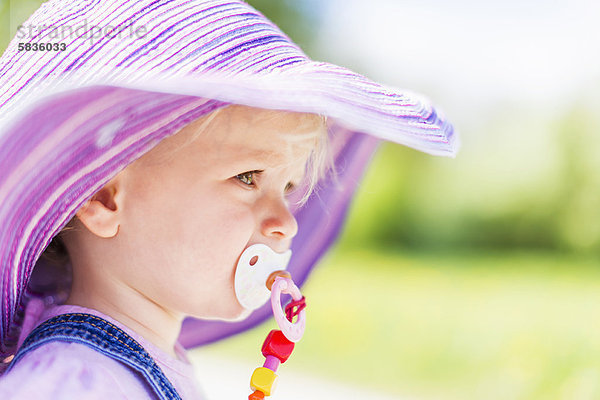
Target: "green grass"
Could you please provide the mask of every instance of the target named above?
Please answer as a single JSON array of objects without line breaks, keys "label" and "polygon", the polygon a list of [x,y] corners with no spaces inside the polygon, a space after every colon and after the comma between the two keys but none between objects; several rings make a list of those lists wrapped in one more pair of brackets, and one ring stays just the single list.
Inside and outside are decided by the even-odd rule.
[{"label": "green grass", "polygon": [[[597,261],[591,258],[532,253],[494,254],[424,254],[365,251],[343,251],[338,247],[313,273],[303,289],[307,302],[307,331],[283,369],[295,369],[419,399],[600,399],[600,314],[597,310],[600,303],[600,272]],[[231,355],[260,364],[264,360],[259,352],[266,333],[276,325],[269,322],[248,333],[211,346],[210,351]]]}]

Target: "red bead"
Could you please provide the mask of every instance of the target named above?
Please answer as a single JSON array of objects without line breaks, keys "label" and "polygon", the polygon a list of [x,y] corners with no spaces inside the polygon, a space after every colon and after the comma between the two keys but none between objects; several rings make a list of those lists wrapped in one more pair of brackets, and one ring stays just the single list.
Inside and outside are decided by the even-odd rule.
[{"label": "red bead", "polygon": [[271,330],[267,336],[263,344],[262,349],[262,354],[266,357],[269,355],[273,356],[279,359],[280,362],[283,363],[288,359],[292,352],[294,348],[295,343],[288,340],[282,332],[281,330]]}]

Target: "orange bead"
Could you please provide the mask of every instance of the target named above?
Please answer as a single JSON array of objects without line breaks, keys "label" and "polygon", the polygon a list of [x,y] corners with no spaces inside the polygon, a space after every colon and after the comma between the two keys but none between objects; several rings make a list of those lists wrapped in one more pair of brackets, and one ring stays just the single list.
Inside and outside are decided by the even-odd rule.
[{"label": "orange bead", "polygon": [[249,395],[248,400],[263,400],[264,398],[264,393],[258,390],[256,390],[251,394]]},{"label": "orange bead", "polygon": [[288,359],[292,352],[294,348],[295,343],[288,340],[282,332],[281,330],[271,330],[267,336],[263,344],[262,349],[262,354],[266,357],[269,355],[276,357],[282,364]]}]

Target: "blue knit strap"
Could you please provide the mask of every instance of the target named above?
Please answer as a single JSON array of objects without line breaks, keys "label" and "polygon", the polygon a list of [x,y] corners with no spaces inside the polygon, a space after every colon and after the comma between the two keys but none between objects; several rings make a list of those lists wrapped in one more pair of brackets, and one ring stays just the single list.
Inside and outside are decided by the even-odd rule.
[{"label": "blue knit strap", "polygon": [[175,399],[182,400],[176,390],[153,359],[138,342],[120,328],[106,320],[91,314],[83,313],[70,313],[56,316],[47,320],[35,328],[26,338],[8,367],[6,373],[27,353],[44,344],[53,341],[75,342],[84,344],[114,359],[122,362],[142,374],[160,400]]}]

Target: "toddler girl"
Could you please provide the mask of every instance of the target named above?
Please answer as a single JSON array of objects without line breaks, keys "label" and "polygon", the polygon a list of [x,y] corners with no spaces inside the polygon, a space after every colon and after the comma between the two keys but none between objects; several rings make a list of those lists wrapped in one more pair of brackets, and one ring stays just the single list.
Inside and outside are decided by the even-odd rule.
[{"label": "toddler girl", "polygon": [[[2,399],[55,398],[204,398],[184,350],[251,328],[269,316],[269,307],[245,308],[244,291],[234,284],[242,253],[255,244],[267,245],[275,256],[294,251],[288,268],[298,286],[335,238],[355,187],[380,138],[392,140],[432,154],[454,156],[459,144],[451,126],[422,97],[384,87],[339,66],[312,61],[264,16],[242,1],[179,1],[71,2],[52,0],[43,4],[26,23],[40,28],[26,43],[16,36],[0,60],[0,160],[4,173],[0,180],[0,257],[2,300],[0,355],[5,372],[0,381]],[[93,41],[81,32],[101,32]],[[84,21],[87,29],[68,31]]]}]

